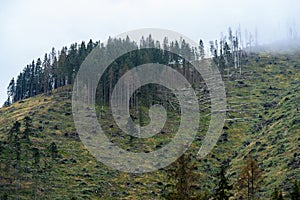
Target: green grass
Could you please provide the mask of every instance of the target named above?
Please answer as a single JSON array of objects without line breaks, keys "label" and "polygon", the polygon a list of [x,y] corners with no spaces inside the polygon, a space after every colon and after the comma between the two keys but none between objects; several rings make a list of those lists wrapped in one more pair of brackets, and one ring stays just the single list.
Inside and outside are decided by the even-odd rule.
[{"label": "green grass", "polygon": [[[253,155],[258,161],[263,171],[264,181],[261,197],[266,200],[275,187],[283,188],[285,196],[291,185],[291,179],[300,179],[300,150],[300,53],[295,53],[287,54],[277,54],[263,53],[249,56],[243,67],[244,75],[237,80],[225,80],[228,108],[223,134],[212,152],[205,158],[196,162],[196,171],[202,177],[195,184],[204,189],[212,191],[217,180],[216,174],[222,162],[230,160],[230,181],[235,182],[241,165],[247,155]],[[15,103],[9,107],[0,109],[0,140],[4,141],[14,121],[22,121],[24,117],[28,115],[32,118],[35,129],[35,136],[31,137],[32,143],[41,149],[46,149],[49,144],[54,141],[58,146],[60,156],[53,167],[50,178],[39,186],[47,191],[38,193],[41,198],[45,195],[49,199],[160,199],[165,185],[170,183],[165,169],[151,173],[132,175],[113,170],[98,162],[92,157],[76,135],[76,131],[72,117],[70,87],[65,87],[53,92],[52,96],[41,95]],[[141,141],[135,140],[137,152],[142,141],[144,151],[151,151],[168,143],[178,127],[179,116],[171,111],[168,115],[169,119],[164,128],[165,134],[158,134],[156,137]],[[130,147],[129,138],[117,126],[112,119],[106,106],[104,118],[99,119],[103,129],[107,131],[107,135],[122,148],[126,149]],[[200,147],[209,120],[208,111],[206,111],[200,121],[201,128],[189,151],[195,155]],[[29,181],[22,181],[22,188],[27,188],[20,192],[20,198],[27,199],[33,198],[30,189],[33,183]],[[2,154],[1,158],[9,156],[7,152]],[[9,196],[15,197],[13,191],[9,191]],[[142,108],[147,116],[147,108]]]}]

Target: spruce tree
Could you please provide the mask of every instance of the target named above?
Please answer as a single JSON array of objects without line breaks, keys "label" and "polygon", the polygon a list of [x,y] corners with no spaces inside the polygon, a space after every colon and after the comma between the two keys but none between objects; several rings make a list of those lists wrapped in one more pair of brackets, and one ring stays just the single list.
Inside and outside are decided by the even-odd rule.
[{"label": "spruce tree", "polygon": [[41,156],[40,151],[38,148],[34,147],[35,148],[32,148],[33,163],[34,165],[35,173],[33,174],[34,182],[35,182],[33,190],[34,195],[34,199],[37,199],[37,195],[39,179],[39,172],[38,174],[40,167],[40,160]]},{"label": "spruce tree", "polygon": [[239,189],[242,194],[242,196],[246,197],[248,200],[257,199],[259,195],[259,189],[261,184],[260,184],[262,180],[262,172],[259,167],[257,162],[251,155],[246,161],[244,166],[241,169],[238,180],[239,185]]},{"label": "spruce tree", "polygon": [[219,178],[218,187],[217,185],[215,197],[218,200],[228,200],[233,194],[232,195],[231,191],[233,187],[233,186],[229,184],[228,176],[227,178],[226,176],[226,167],[224,164],[221,168],[218,178]]},{"label": "spruce tree", "polygon": [[271,200],[283,200],[283,195],[281,190],[280,192],[277,188],[276,186],[272,194],[271,195]]},{"label": "spruce tree", "polygon": [[24,119],[24,125],[25,127],[23,132],[24,138],[26,141],[29,141],[29,136],[32,135],[32,130],[33,126],[32,123],[32,119],[28,116],[27,115]]},{"label": "spruce tree", "polygon": [[202,40],[200,40],[199,43],[199,54],[201,59],[204,59],[205,55],[205,51],[204,44]]},{"label": "spruce tree", "polygon": [[7,100],[7,105],[11,105],[9,104],[13,103],[16,90],[15,86],[15,82],[14,77],[10,82],[8,87],[7,90],[8,99]]},{"label": "spruce tree", "polygon": [[278,200],[279,192],[277,188],[278,187],[275,187],[273,193],[271,195],[271,199],[274,200]]},{"label": "spruce tree", "polygon": [[55,142],[52,142],[49,147],[50,152],[52,160],[55,160],[57,158],[58,154],[58,148]]},{"label": "spruce tree", "polygon": [[201,198],[200,198],[203,194],[198,191],[194,191],[192,187],[196,180],[198,181],[199,180],[199,176],[195,171],[194,173],[195,164],[192,160],[192,158],[191,154],[185,155],[187,154],[183,154],[176,162],[172,164],[172,167],[168,170],[170,179],[175,183],[167,185],[165,189],[170,191],[165,192],[164,196],[168,199],[177,199],[184,200],[199,199],[203,199]]},{"label": "spruce tree", "polygon": [[299,184],[297,180],[296,179],[292,188],[292,190],[290,194],[291,198],[291,200],[300,200],[300,182]]},{"label": "spruce tree", "polygon": [[29,173],[29,155],[31,143],[29,136],[32,135],[33,127],[32,123],[32,119],[28,116],[27,115],[24,119],[24,123],[23,138],[21,138],[25,140],[23,140],[24,158],[24,170],[26,177],[26,181],[28,178],[27,174]]}]

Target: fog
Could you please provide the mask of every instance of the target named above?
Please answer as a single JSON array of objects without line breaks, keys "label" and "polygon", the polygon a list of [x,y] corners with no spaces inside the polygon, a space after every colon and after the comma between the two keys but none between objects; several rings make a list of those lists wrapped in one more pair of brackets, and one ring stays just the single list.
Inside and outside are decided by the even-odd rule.
[{"label": "fog", "polygon": [[149,1],[133,0],[88,0],[84,1],[56,0],[49,1],[33,0],[24,1],[16,0],[1,1],[0,8],[0,41],[1,45],[0,52],[0,67],[1,71],[0,78],[0,105],[6,100],[6,88],[11,78],[16,77],[23,68],[34,59],[41,58],[54,47],[59,50],[63,46],[68,46],[72,43],[90,39],[104,41],[110,36],[135,29],[142,28],[163,28],[180,32],[198,42],[201,37],[207,45],[209,40],[219,39],[222,31],[226,35],[229,25],[234,30],[240,26],[243,33],[257,31],[258,43],[263,44],[285,40],[300,35],[299,23],[300,15],[300,4],[299,0],[227,0],[194,0],[190,1],[168,0],[164,1],[154,0]]}]

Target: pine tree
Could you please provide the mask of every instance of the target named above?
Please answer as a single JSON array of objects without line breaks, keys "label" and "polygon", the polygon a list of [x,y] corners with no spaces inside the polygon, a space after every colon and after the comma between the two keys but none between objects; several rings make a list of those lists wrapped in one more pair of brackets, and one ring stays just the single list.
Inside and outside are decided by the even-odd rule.
[{"label": "pine tree", "polygon": [[41,157],[39,149],[34,147],[33,149],[32,147],[32,151],[34,162],[33,162],[35,166],[38,166],[40,162],[40,157]]},{"label": "pine tree", "polygon": [[23,132],[24,136],[24,137],[28,142],[29,140],[29,136],[32,135],[32,127],[33,127],[32,123],[32,119],[28,116],[27,115],[24,119],[24,125],[25,127]]},{"label": "pine tree", "polygon": [[86,51],[87,55],[92,51],[95,46],[95,45],[92,40],[93,39],[90,39],[87,45]]},{"label": "pine tree", "polygon": [[57,157],[58,155],[58,148],[55,142],[52,142],[49,147],[50,152],[51,156],[51,157],[54,161]]},{"label": "pine tree", "polygon": [[67,47],[63,47],[61,51],[60,51],[58,63],[58,75],[57,79],[58,79],[57,87],[61,87],[65,85],[66,70],[65,69],[66,65],[67,51]]},{"label": "pine tree", "polygon": [[79,65],[81,65],[87,55],[87,51],[86,46],[84,41],[82,41],[81,45],[79,47],[78,51],[79,61]]},{"label": "pine tree", "polygon": [[219,66],[219,61],[218,52],[218,48],[217,48],[215,43],[212,41],[209,42],[210,46],[210,53],[213,60],[216,65]]},{"label": "pine tree", "polygon": [[48,94],[50,87],[49,89],[50,77],[50,62],[47,52],[44,57],[43,64],[42,62],[43,68],[43,92]]},{"label": "pine tree", "polygon": [[276,186],[272,194],[271,195],[271,199],[274,200],[283,200],[283,196],[282,191],[279,191]]},{"label": "pine tree", "polygon": [[199,43],[199,51],[200,59],[202,59],[203,60],[205,56],[205,49],[204,44],[202,40],[200,40]]},{"label": "pine tree", "polygon": [[29,81],[28,79],[29,84],[28,82],[29,88],[29,97],[31,97],[35,95],[35,90],[34,92],[35,84],[35,76],[36,78],[35,71],[35,62],[34,59],[29,67],[30,72],[29,73]]},{"label": "pine tree", "polygon": [[16,194],[18,197],[19,193],[20,183],[21,163],[21,144],[20,139],[18,134],[17,134],[15,135],[14,136],[14,141],[13,145],[15,157],[14,170],[15,189]]},{"label": "pine tree", "polygon": [[195,172],[193,171],[195,167],[195,163],[192,161],[192,157],[191,154],[185,155],[187,154],[183,154],[175,163],[173,163],[172,167],[169,171],[169,175],[171,180],[175,182],[174,185],[167,185],[167,187],[169,186],[170,187],[169,192],[164,196],[168,199],[188,200],[193,199],[201,199],[200,196],[203,195],[198,192],[199,191],[194,191],[192,188],[193,183],[195,183],[196,179],[198,182],[199,178],[199,175]]},{"label": "pine tree", "polygon": [[55,142],[52,142],[48,148],[49,153],[50,151],[51,160],[48,160],[44,159],[44,165],[42,169],[43,173],[42,180],[43,180],[44,188],[44,197],[48,196],[49,199],[49,193],[50,195],[51,186],[53,181],[53,177],[52,173],[53,171],[53,167],[54,167],[56,163],[56,159],[58,156],[58,148]]},{"label": "pine tree", "polygon": [[24,119],[24,123],[23,138],[22,146],[24,153],[24,170],[26,178],[26,180],[28,180],[28,176],[27,175],[29,172],[29,155],[31,142],[29,136],[32,135],[33,127],[32,123],[32,119],[28,116],[27,115]]},{"label": "pine tree", "polygon": [[227,66],[229,67],[233,65],[233,60],[231,50],[227,42],[225,42],[224,45],[223,50],[226,63]]},{"label": "pine tree", "polygon": [[296,179],[292,188],[292,190],[290,194],[291,198],[291,200],[300,200],[300,182],[299,184],[297,180]]},{"label": "pine tree", "polygon": [[50,53],[51,71],[51,82],[50,80],[51,87],[52,89],[56,89],[58,84],[58,66],[57,53],[54,47],[53,46],[51,53]]},{"label": "pine tree", "polygon": [[43,84],[42,82],[43,78],[42,71],[42,62],[40,58],[38,58],[36,62],[35,73],[34,94],[36,95],[42,93],[43,89],[42,84]]},{"label": "pine tree", "polygon": [[17,78],[16,82],[15,95],[13,101],[14,102],[16,102],[22,99],[22,73],[20,73]]},{"label": "pine tree", "polygon": [[278,200],[283,200],[283,194],[281,190],[278,197]]},{"label": "pine tree", "polygon": [[9,98],[4,102],[3,106],[6,107],[10,106],[11,104],[10,98]]},{"label": "pine tree", "polygon": [[15,136],[20,134],[22,132],[20,131],[21,123],[17,121],[15,122],[14,123],[10,131],[9,130],[9,134],[8,139],[10,144],[12,144],[11,142],[13,141],[14,137]]},{"label": "pine tree", "polygon": [[242,192],[242,195],[245,197],[249,200],[258,199],[259,187],[262,180],[262,173],[260,169],[256,160],[251,156],[250,156],[246,161],[244,166],[241,169],[238,180],[240,192]]},{"label": "pine tree", "polygon": [[231,191],[233,188],[233,186],[229,184],[229,181],[227,177],[226,176],[226,166],[222,165],[221,168],[219,175],[219,182],[217,187],[216,190],[215,198],[218,200],[228,200],[233,194],[232,195]]},{"label": "pine tree", "polygon": [[7,89],[7,93],[8,97],[7,103],[9,106],[12,102],[13,103],[16,90],[15,83],[15,81],[13,77],[12,80],[11,80]]},{"label": "pine tree", "polygon": [[29,98],[31,93],[30,94],[31,90],[30,92],[31,87],[30,83],[31,73],[31,65],[32,64],[28,65],[24,68],[23,73],[23,82],[22,84],[24,89],[23,92],[23,97],[24,99]]},{"label": "pine tree", "polygon": [[40,168],[40,160],[41,156],[40,151],[38,148],[34,147],[33,149],[32,147],[33,165],[34,163],[35,173],[33,174],[34,176],[34,180],[35,184],[33,190],[34,195],[34,199],[37,199],[38,184],[39,180],[39,176],[38,172]]},{"label": "pine tree", "polygon": [[271,199],[274,200],[278,200],[279,193],[277,188],[276,186],[272,194],[271,195]]}]

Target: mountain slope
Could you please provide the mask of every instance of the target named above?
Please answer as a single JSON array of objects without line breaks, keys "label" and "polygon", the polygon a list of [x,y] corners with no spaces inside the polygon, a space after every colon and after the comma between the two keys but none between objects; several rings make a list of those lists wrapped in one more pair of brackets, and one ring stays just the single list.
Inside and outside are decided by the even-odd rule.
[{"label": "mountain slope", "polygon": [[[108,168],[94,159],[80,141],[72,120],[71,101],[71,85],[53,91],[51,95],[41,95],[15,103],[9,107],[0,108],[0,139],[2,147],[1,156],[1,169],[0,196],[7,194],[9,198],[18,196],[22,199],[36,198],[60,199],[160,199],[165,191],[164,187],[170,183],[166,169],[151,173],[137,175],[122,173]],[[261,195],[263,199],[268,199],[275,186],[282,188],[287,196],[292,184],[291,180],[300,179],[300,135],[300,110],[299,106],[300,94],[300,53],[295,52],[290,54],[272,54],[268,53],[250,54],[243,64],[243,75],[234,77],[224,77],[227,93],[228,109],[224,131],[213,151],[204,159],[196,162],[195,171],[199,174],[200,180],[195,182],[194,186],[199,193],[206,190],[212,193],[218,179],[217,174],[222,163],[229,162],[230,166],[229,172],[231,182],[235,183],[244,159],[249,155],[256,158],[263,172],[264,181]],[[27,116],[31,117],[33,124],[33,133],[30,137],[32,147],[40,149],[42,153],[39,169],[35,169],[33,153],[28,153],[29,158],[28,172],[20,172],[18,178],[14,178],[16,169],[5,170],[5,162],[9,156],[13,156],[7,148],[7,142],[8,134],[15,121],[19,121],[23,124],[21,130],[24,131],[24,118]],[[101,121],[117,142],[122,141],[117,125],[108,118],[105,118]],[[201,131],[189,150],[195,155],[199,148],[205,131]],[[54,141],[58,148],[58,157],[51,160],[49,146]],[[164,143],[165,136],[159,136],[158,142]],[[20,158],[26,159],[25,149]],[[178,120],[174,114],[173,119],[174,124]],[[174,126],[170,124],[166,127],[170,129]],[[207,123],[208,117],[202,121]],[[12,157],[11,162],[17,162]],[[124,147],[129,147],[125,142]],[[147,150],[153,150],[153,146]]]}]

